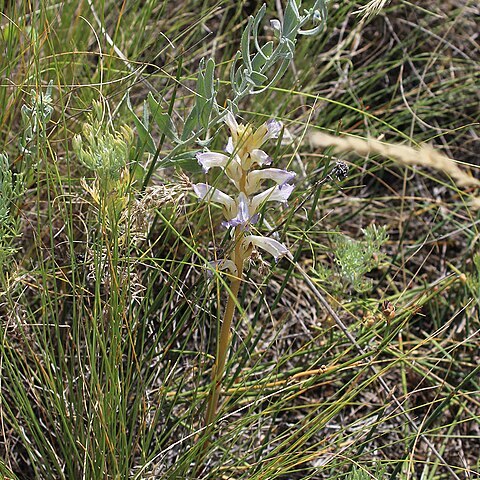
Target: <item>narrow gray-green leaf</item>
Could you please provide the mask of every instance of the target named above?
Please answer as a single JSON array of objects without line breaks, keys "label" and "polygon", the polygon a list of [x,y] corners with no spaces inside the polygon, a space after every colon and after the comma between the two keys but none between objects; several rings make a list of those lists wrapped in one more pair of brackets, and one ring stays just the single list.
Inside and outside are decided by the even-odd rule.
[{"label": "narrow gray-green leaf", "polygon": [[152,94],[149,92],[147,99],[149,104],[152,116],[160,131],[164,135],[171,140],[177,142],[179,141],[177,132],[175,126],[172,121],[168,113],[163,113],[160,104],[156,101]]},{"label": "narrow gray-green leaf", "polygon": [[132,108],[129,100],[127,98],[127,107],[131,115],[138,133],[139,137],[139,149],[142,151],[146,151],[152,154],[155,154],[156,150],[155,142],[154,141],[148,130],[142,122],[135,113]]}]

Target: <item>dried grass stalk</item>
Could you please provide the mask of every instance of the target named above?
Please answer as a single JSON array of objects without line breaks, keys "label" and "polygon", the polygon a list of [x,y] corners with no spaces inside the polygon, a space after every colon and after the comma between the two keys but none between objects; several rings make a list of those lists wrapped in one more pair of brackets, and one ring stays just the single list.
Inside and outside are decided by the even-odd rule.
[{"label": "dried grass stalk", "polygon": [[430,145],[423,145],[418,148],[395,144],[388,144],[372,139],[362,139],[354,137],[339,137],[319,132],[315,132],[310,135],[311,144],[317,147],[333,147],[336,153],[354,152],[360,155],[365,156],[369,154],[379,154],[388,157],[397,162],[403,165],[415,165],[427,167],[442,171],[450,176],[456,183],[460,187],[480,187],[480,181],[459,168],[455,161],[443,155],[437,151]]},{"label": "dried grass stalk", "polygon": [[372,0],[355,12],[356,13],[364,18],[376,15],[379,13],[388,2],[390,0]]}]

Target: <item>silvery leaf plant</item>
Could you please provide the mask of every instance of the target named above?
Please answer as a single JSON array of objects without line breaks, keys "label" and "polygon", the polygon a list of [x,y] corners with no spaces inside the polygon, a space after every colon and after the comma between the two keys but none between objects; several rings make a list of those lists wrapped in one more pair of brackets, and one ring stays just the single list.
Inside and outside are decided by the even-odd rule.
[{"label": "silvery leaf plant", "polygon": [[[171,116],[172,105],[163,105],[150,92],[144,104],[142,119],[136,115],[127,96],[127,105],[139,134],[140,149],[152,156],[147,176],[149,181],[151,172],[159,167],[168,167],[188,164],[180,161],[187,158],[186,153],[193,145],[208,146],[215,137],[209,133],[222,123],[227,112],[235,113],[241,100],[247,96],[259,94],[272,87],[280,80],[294,56],[296,44],[299,36],[316,34],[321,31],[325,23],[327,11],[326,6],[328,0],[315,0],[312,8],[301,10],[301,0],[288,0],[285,8],[283,21],[276,19],[270,20],[270,26],[274,32],[276,41],[269,41],[261,45],[260,34],[260,26],[266,13],[266,5],[262,6],[256,15],[250,17],[242,35],[240,48],[233,60],[230,70],[230,78],[231,94],[227,100],[228,108],[220,108],[216,99],[220,81],[215,79],[215,62],[213,58],[203,59],[199,63],[194,105],[183,121],[176,125]],[[151,118],[164,139],[168,139],[173,147],[163,159],[159,160],[160,143],[156,143],[150,133],[151,127]],[[302,28],[309,22],[313,22],[313,27],[309,29]]]},{"label": "silvery leaf plant", "polygon": [[[266,202],[286,203],[293,190],[294,172],[269,166],[274,162],[263,148],[269,140],[276,139],[284,133],[283,125],[273,118],[255,129],[251,124],[238,123],[235,117],[240,101],[247,96],[261,93],[275,85],[282,77],[294,56],[298,36],[316,34],[323,28],[326,18],[326,0],[315,0],[311,8],[301,10],[301,0],[288,0],[284,10],[283,20],[274,19],[269,23],[276,40],[260,44],[260,28],[267,9],[264,4],[255,16],[251,16],[242,34],[240,48],[233,60],[230,70],[231,94],[226,107],[221,109],[216,99],[219,83],[215,79],[215,61],[211,58],[200,63],[194,105],[181,125],[175,125],[168,111],[150,93],[144,105],[143,118],[139,119],[128,102],[139,136],[139,150],[151,155],[144,184],[148,183],[152,174],[158,167],[177,166],[181,165],[191,169],[197,161],[206,174],[211,168],[220,168],[235,191],[233,196],[205,182],[192,184],[193,192],[199,200],[221,205],[224,218],[223,225],[232,232],[232,246],[230,256],[216,262],[209,268],[230,271],[231,282],[217,343],[215,363],[212,370],[212,379],[205,417],[205,425],[210,432],[215,420],[230,342],[231,328],[243,275],[244,265],[257,247],[272,255],[276,261],[290,255],[286,246],[274,238],[252,233],[253,227],[259,219],[259,211]],[[223,153],[208,150],[218,130],[225,123],[231,135]],[[161,142],[156,145],[150,133],[150,115],[161,134]],[[170,141],[172,146],[170,152],[160,161],[159,154],[164,139]],[[194,144],[200,146],[203,150],[191,152]],[[308,22],[314,23],[311,29],[304,28]]]}]

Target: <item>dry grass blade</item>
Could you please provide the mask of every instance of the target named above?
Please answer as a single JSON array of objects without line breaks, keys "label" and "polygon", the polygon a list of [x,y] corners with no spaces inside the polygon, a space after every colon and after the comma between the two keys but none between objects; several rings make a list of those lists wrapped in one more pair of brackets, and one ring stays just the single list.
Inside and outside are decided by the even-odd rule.
[{"label": "dry grass blade", "polygon": [[311,142],[314,146],[321,147],[333,147],[337,153],[354,152],[360,155],[379,154],[390,158],[403,165],[415,165],[434,168],[443,172],[451,176],[459,187],[480,187],[480,181],[469,175],[457,166],[455,161],[443,155],[437,151],[430,145],[421,145],[418,149],[404,145],[392,144],[386,144],[374,139],[365,139],[350,137],[344,137],[340,138],[332,135],[317,132],[310,135]]},{"label": "dry grass blade", "polygon": [[377,15],[384,7],[388,2],[388,0],[372,0],[364,6],[359,9],[356,13],[364,18]]}]

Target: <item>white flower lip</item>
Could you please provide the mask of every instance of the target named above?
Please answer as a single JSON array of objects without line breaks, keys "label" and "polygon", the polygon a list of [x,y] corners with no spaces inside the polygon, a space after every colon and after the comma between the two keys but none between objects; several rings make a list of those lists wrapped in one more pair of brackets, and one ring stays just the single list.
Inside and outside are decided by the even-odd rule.
[{"label": "white flower lip", "polygon": [[206,199],[210,201],[224,205],[226,211],[228,215],[232,215],[232,214],[236,209],[236,204],[235,200],[228,195],[221,191],[207,184],[203,183],[198,183],[193,185],[194,192],[200,200]]},{"label": "white flower lip", "polygon": [[269,165],[273,162],[272,161],[271,157],[262,150],[258,149],[254,149],[250,152],[250,156],[252,161],[252,165],[257,164],[261,166],[265,165]]},{"label": "white flower lip", "polygon": [[237,156],[233,157],[221,153],[213,152],[200,152],[196,154],[197,162],[202,166],[204,173],[208,173],[209,169],[215,167],[219,167],[223,168],[228,177],[234,182],[238,182],[241,177],[240,165]]},{"label": "white flower lip", "polygon": [[255,170],[248,173],[246,180],[246,190],[247,194],[252,194],[258,191],[262,184],[266,180],[272,180],[279,185],[281,190],[286,184],[288,184],[295,178],[296,174],[293,172],[281,169],[273,168],[267,168],[262,170]]},{"label": "white flower lip", "polygon": [[232,133],[235,132],[235,134],[238,130],[239,126],[234,116],[230,110],[228,110],[226,116],[225,114],[224,120],[227,125]]},{"label": "white flower lip", "polygon": [[[238,270],[235,264],[232,260],[228,259],[221,259],[209,262],[209,266],[214,270],[224,271],[227,270],[234,276],[238,276]],[[212,278],[214,273],[209,269],[207,272],[207,277]]]},{"label": "white flower lip", "polygon": [[265,141],[271,138],[277,138],[281,131],[283,127],[283,123],[274,119],[271,119],[266,122],[267,129],[267,133],[264,138],[264,142]]},{"label": "white flower lip", "polygon": [[281,22],[277,19],[272,19],[271,21],[270,19],[270,24],[273,29],[278,31],[279,32],[280,32],[282,27]]},{"label": "white flower lip", "polygon": [[202,167],[204,173],[207,173],[210,168],[216,167],[220,167],[225,168],[230,161],[231,157],[221,153],[211,152],[197,152],[196,157],[198,162]]},{"label": "white flower lip", "polygon": [[284,203],[286,203],[288,199],[294,188],[294,186],[289,184],[285,184],[281,187],[278,185],[270,188],[261,193],[256,195],[252,198],[251,203],[252,210],[256,212],[261,204],[267,201],[278,201]]},{"label": "white flower lip", "polygon": [[231,135],[228,139],[227,143],[225,147],[225,151],[230,154],[233,154],[235,148],[233,142]]},{"label": "white flower lip", "polygon": [[235,216],[227,222],[223,222],[223,225],[228,227],[230,226],[235,227],[241,225],[246,226],[251,220],[249,209],[249,203],[248,199],[245,194],[241,192],[238,197],[236,202],[235,209]]},{"label": "white flower lip", "polygon": [[249,235],[244,238],[243,243],[244,247],[247,248],[251,245],[253,245],[262,249],[274,256],[276,262],[280,258],[286,255],[289,255],[289,251],[286,246],[274,239],[266,237],[254,235]]}]

